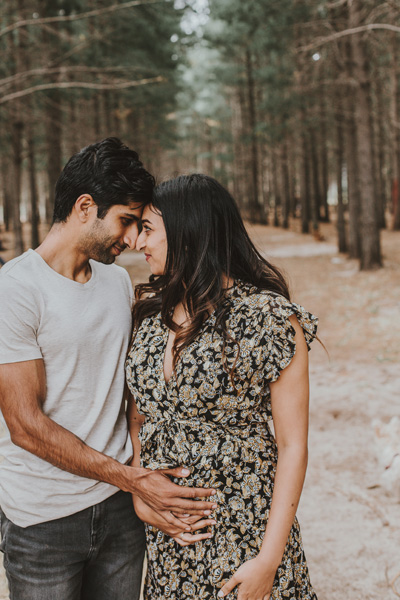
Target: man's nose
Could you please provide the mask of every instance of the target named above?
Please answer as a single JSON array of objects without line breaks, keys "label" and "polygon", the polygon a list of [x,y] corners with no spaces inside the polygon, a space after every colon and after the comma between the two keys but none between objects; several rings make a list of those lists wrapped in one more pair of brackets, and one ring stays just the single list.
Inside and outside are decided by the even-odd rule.
[{"label": "man's nose", "polygon": [[137,236],[136,243],[136,250],[139,251],[143,250],[143,249],[145,246],[145,238],[144,231],[143,231]]},{"label": "man's nose", "polygon": [[123,239],[125,245],[129,247],[129,249],[133,249],[135,248],[138,235],[138,231],[137,226],[129,228],[129,229],[126,233]]}]

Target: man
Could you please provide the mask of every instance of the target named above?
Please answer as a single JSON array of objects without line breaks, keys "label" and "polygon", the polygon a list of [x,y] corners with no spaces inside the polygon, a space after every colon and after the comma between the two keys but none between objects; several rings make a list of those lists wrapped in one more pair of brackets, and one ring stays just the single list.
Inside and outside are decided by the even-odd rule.
[{"label": "man", "polygon": [[0,408],[7,427],[7,436],[0,441],[0,454],[5,458],[0,466],[1,545],[12,600],[136,600],[139,596],[144,544],[143,526],[134,513],[131,494],[138,494],[152,510],[152,523],[172,535],[191,529],[179,518],[179,514],[209,515],[210,503],[192,499],[212,495],[212,491],[187,488],[173,484],[167,475],[184,478],[189,472],[182,468],[159,472],[130,467],[132,449],[123,402],[124,362],[131,331],[132,288],[126,270],[111,264],[125,248],[135,246],[142,207],[151,201],[154,179],[144,168],[137,155],[114,137],[85,148],[69,160],[56,185],[54,223],[43,243],[6,264],[0,272]]}]

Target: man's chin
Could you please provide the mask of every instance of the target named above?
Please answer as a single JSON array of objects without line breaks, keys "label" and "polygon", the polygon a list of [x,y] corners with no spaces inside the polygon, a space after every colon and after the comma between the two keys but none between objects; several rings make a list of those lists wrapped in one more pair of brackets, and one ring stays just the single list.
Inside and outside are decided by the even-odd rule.
[{"label": "man's chin", "polygon": [[108,254],[102,254],[91,256],[92,260],[94,260],[103,264],[112,264],[115,262],[116,256],[110,253],[106,253]]}]

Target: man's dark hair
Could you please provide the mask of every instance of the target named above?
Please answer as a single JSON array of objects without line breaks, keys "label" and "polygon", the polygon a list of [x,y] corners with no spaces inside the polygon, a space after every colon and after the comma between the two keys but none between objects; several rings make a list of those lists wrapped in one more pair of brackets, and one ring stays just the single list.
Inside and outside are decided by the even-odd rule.
[{"label": "man's dark hair", "polygon": [[104,218],[111,206],[119,204],[127,205],[133,201],[145,205],[151,202],[155,181],[153,176],[146,171],[136,152],[130,149],[115,137],[109,137],[99,142],[87,146],[71,157],[65,166],[56,184],[53,223],[65,222],[71,213],[76,200],[83,194],[90,194],[98,207],[98,218]]}]

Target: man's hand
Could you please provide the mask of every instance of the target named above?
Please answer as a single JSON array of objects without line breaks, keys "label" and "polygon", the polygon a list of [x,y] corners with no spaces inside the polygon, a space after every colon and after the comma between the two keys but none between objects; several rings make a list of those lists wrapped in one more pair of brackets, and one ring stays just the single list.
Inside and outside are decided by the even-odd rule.
[{"label": "man's hand", "polygon": [[182,527],[178,515],[191,514],[189,515],[207,516],[211,515],[212,510],[217,509],[217,504],[213,502],[207,501],[195,500],[195,498],[205,498],[212,497],[217,492],[210,488],[195,488],[180,486],[170,481],[169,476],[178,477],[187,477],[191,472],[187,469],[180,467],[175,469],[153,470],[138,468],[134,468],[135,472],[134,490],[130,490],[135,496],[139,496],[143,502],[162,517],[169,524],[176,527]]},{"label": "man's hand", "polygon": [[168,535],[174,538],[179,545],[186,546],[205,539],[209,538],[213,535],[209,532],[197,533],[193,533],[205,528],[217,524],[213,518],[204,519],[200,516],[182,516],[182,519],[176,518],[176,523],[172,524],[165,519],[162,513],[157,512],[152,509],[137,496],[133,496],[133,501],[136,513],[141,520],[159,529]]}]

